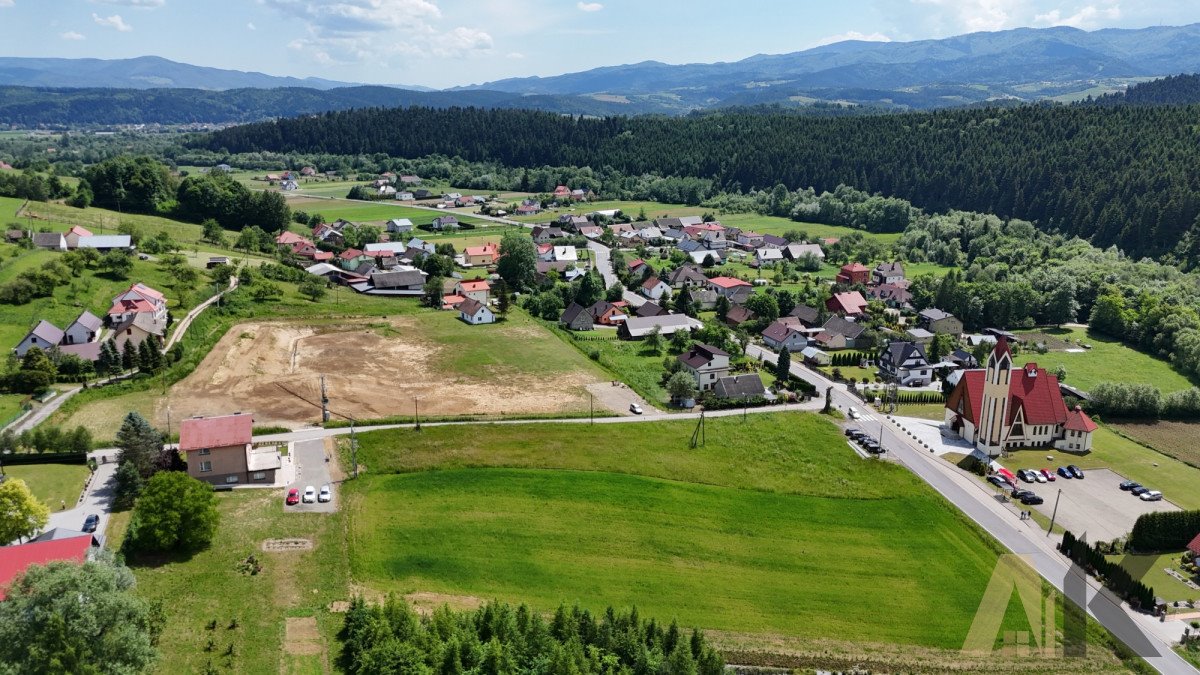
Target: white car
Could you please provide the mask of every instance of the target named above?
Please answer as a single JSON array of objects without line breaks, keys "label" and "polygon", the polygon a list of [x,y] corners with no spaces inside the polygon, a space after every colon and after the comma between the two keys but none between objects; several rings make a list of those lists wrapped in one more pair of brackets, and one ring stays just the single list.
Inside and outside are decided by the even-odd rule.
[{"label": "white car", "polygon": [[1032,472],[1036,481],[1039,483],[1047,483],[1048,479],[1041,471],[1033,470]]},{"label": "white car", "polygon": [[639,404],[634,403],[630,405],[630,412],[636,415],[640,415],[643,414],[643,410]]},{"label": "white car", "polygon": [[332,494],[329,485],[323,485],[320,489],[319,493],[317,498],[319,502],[325,503],[326,502],[330,502],[332,498]]},{"label": "white car", "polygon": [[305,488],[302,499],[303,503],[312,503],[316,501],[316,491],[314,486],[309,485]]},{"label": "white car", "polygon": [[850,407],[848,410],[848,416],[853,420],[858,420],[860,417],[860,415],[856,408]]},{"label": "white car", "polygon": [[1162,500],[1163,496],[1161,492],[1156,490],[1150,490],[1139,495],[1139,498],[1144,501],[1158,501]]}]

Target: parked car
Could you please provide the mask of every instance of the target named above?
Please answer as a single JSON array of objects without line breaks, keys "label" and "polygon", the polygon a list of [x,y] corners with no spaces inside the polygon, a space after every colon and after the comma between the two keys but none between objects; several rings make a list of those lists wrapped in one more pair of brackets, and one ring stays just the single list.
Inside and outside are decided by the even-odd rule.
[{"label": "parked car", "polygon": [[1045,477],[1047,481],[1052,482],[1056,481],[1056,476],[1051,470],[1047,468],[1043,468],[1038,471]]},{"label": "parked car", "polygon": [[1014,488],[1010,494],[1011,497],[1015,499],[1023,499],[1028,496],[1035,494],[1028,490],[1018,488]]},{"label": "parked car", "polygon": [[99,521],[99,516],[95,514],[88,514],[80,531],[87,533],[92,533],[97,530]]},{"label": "parked car", "polygon": [[857,434],[860,433],[856,430],[851,428],[847,428],[845,431],[845,435],[848,437],[853,437]]},{"label": "parked car", "polygon": [[316,491],[314,486],[310,485],[305,488],[303,495],[302,501],[305,503],[311,503],[315,502],[316,498]]},{"label": "parked car", "polygon": [[1031,493],[1020,498],[1021,503],[1025,505],[1035,505],[1044,503],[1044,499],[1037,495]]},{"label": "parked car", "polygon": [[1150,489],[1140,485],[1130,489],[1130,493],[1135,496],[1139,496],[1145,493],[1150,491]]},{"label": "parked car", "polygon": [[320,489],[318,496],[318,501],[322,503],[330,502],[332,498],[331,491],[329,485],[323,485]]},{"label": "parked car", "polygon": [[1119,483],[1119,489],[1125,491],[1129,491],[1135,488],[1141,487],[1141,485],[1134,481],[1127,480]]},{"label": "parked car", "polygon": [[631,404],[629,409],[633,414],[638,415],[643,414],[643,410],[639,404],[633,403],[635,404]]},{"label": "parked car", "polygon": [[285,501],[286,505],[293,505],[297,504],[300,500],[299,492],[297,488],[291,488],[288,492]]},{"label": "parked car", "polygon": [[998,475],[992,475],[987,477],[988,481],[997,487],[1003,489],[1012,489],[1013,486],[1003,477]]},{"label": "parked car", "polygon": [[1144,501],[1158,501],[1162,500],[1163,496],[1161,492],[1156,490],[1149,490],[1139,495],[1139,498]]},{"label": "parked car", "polygon": [[1073,479],[1084,479],[1084,473],[1078,466],[1074,465],[1068,465],[1067,469],[1071,472]]},{"label": "parked car", "polygon": [[1017,471],[1017,475],[1021,480],[1025,482],[1030,483],[1036,482],[1035,474],[1031,471],[1026,469],[1021,469]]},{"label": "parked car", "polygon": [[1072,473],[1067,467],[1061,466],[1057,468],[1057,474],[1066,479],[1070,479],[1074,477]]},{"label": "parked car", "polygon": [[1032,473],[1035,480],[1039,483],[1047,483],[1049,479],[1038,470],[1031,470],[1030,472]]}]

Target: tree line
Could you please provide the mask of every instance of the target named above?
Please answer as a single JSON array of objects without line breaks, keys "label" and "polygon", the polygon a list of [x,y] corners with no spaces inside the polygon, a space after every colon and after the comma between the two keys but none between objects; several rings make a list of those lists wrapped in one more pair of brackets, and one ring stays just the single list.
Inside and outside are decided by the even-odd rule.
[{"label": "tree line", "polygon": [[1155,512],[1143,514],[1138,518],[1131,532],[1128,544],[1131,549],[1140,552],[1178,551],[1184,549],[1200,532],[1200,510],[1185,511]]},{"label": "tree line", "polygon": [[1090,545],[1086,540],[1076,538],[1070,531],[1065,531],[1059,549],[1064,554],[1091,574],[1101,579],[1105,586],[1130,603],[1133,607],[1148,611],[1155,606],[1155,597],[1153,589],[1139,580],[1133,578],[1128,571],[1118,563],[1109,561],[1099,542]]},{"label": "tree line", "polygon": [[520,167],[550,166],[610,167],[629,177],[643,174],[711,181],[713,191],[739,192],[783,186],[827,192],[841,185],[901,197],[926,210],[966,209],[1031,220],[1043,229],[1085,236],[1101,247],[1115,244],[1135,256],[1173,252],[1187,234],[1191,245],[1200,209],[1200,176],[1190,169],[1200,160],[1200,146],[1193,142],[1192,127],[1198,109],[1188,106],[1023,106],[1014,108],[961,109],[895,115],[823,117],[721,113],[683,118],[634,117],[578,118],[534,111],[461,108],[365,109],[259,123],[221,130],[196,141],[195,147],[232,152],[321,152],[344,155],[384,154],[403,158],[438,154]]},{"label": "tree line", "polygon": [[445,605],[422,618],[402,600],[390,594],[382,603],[372,604],[359,597],[352,599],[340,635],[344,643],[341,666],[352,675],[395,673],[458,675],[465,673],[555,673],[643,675],[670,673],[678,675],[722,675],[725,663],[697,629],[686,634],[674,621],[668,625],[641,617],[636,609],[619,612],[610,607],[599,617],[584,609],[560,606],[549,621],[527,607],[493,601],[474,611],[454,611]]}]

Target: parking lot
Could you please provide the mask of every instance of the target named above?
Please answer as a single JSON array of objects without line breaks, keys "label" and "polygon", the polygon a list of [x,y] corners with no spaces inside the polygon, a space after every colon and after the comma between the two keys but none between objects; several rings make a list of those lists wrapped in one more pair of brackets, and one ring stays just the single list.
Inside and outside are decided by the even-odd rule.
[{"label": "parking lot", "polygon": [[[1055,481],[1047,483],[1028,483],[1018,480],[1019,487],[1033,492],[1044,499],[1044,504],[1026,507],[1035,509],[1049,517],[1053,512],[1058,491],[1062,491],[1055,522],[1078,536],[1086,534],[1088,541],[1109,540],[1128,535],[1140,514],[1179,509],[1168,501],[1171,495],[1164,495],[1163,501],[1147,502],[1117,487],[1125,478],[1107,469],[1086,470],[1084,480],[1059,478]],[[1018,468],[1033,468],[1035,467],[1009,467],[1015,473]]]},{"label": "parking lot", "polygon": [[324,512],[329,513],[337,511],[338,492],[329,472],[329,465],[326,461],[324,442],[322,439],[295,442],[294,447],[297,479],[287,489],[296,488],[302,497],[306,486],[313,486],[318,492],[323,485],[329,485],[334,498],[328,503],[315,502],[311,503],[300,502],[294,505],[284,505],[285,510],[292,512]]}]

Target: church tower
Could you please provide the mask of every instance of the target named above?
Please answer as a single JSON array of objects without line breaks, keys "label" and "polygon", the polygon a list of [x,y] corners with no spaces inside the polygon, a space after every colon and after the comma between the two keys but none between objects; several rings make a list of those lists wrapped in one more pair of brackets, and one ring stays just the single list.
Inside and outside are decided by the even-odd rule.
[{"label": "church tower", "polygon": [[979,424],[976,430],[977,435],[976,447],[987,452],[991,456],[998,456],[1001,452],[1008,435],[1007,419],[1008,415],[1010,382],[1012,367],[1012,359],[1007,340],[1003,337],[999,337],[996,346],[989,356],[986,366]]}]

